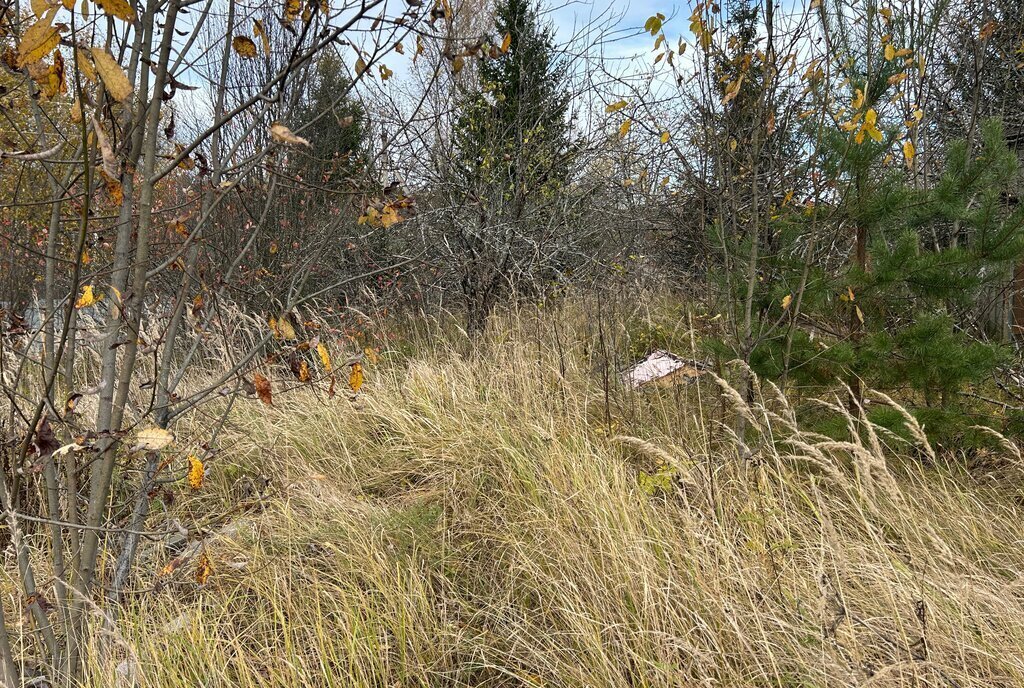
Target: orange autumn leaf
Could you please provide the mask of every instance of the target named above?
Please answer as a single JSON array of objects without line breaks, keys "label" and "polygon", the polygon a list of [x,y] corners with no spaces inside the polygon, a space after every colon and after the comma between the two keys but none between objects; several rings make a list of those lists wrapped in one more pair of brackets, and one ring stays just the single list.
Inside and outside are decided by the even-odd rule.
[{"label": "orange autumn leaf", "polygon": [[353,392],[358,393],[364,382],[364,375],[362,366],[358,361],[352,364],[348,382],[349,386]]},{"label": "orange autumn leaf", "polygon": [[205,475],[205,467],[202,461],[194,455],[190,455],[187,459],[188,465],[188,469],[186,479],[191,489],[196,490],[201,489]]},{"label": "orange autumn leaf", "polygon": [[204,552],[199,558],[196,565],[195,578],[196,582],[200,585],[204,585],[208,580],[212,573],[212,565],[207,555]]},{"label": "orange autumn leaf", "polygon": [[257,372],[253,374],[253,384],[260,400],[265,404],[269,406],[273,406],[272,397],[272,390],[270,381],[260,373]]}]

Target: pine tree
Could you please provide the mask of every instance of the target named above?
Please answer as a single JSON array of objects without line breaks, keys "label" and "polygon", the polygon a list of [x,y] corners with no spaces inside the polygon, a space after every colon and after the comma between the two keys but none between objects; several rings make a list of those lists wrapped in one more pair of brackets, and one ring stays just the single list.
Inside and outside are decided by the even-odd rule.
[{"label": "pine tree", "polygon": [[[798,328],[788,367],[794,381],[803,385],[831,385],[837,380],[859,380],[867,387],[897,394],[925,422],[925,429],[944,437],[977,423],[958,393],[970,386],[983,383],[1008,354],[1000,343],[989,341],[976,325],[973,310],[985,287],[1004,281],[1024,254],[1024,208],[1007,205],[1004,191],[1015,182],[1017,158],[1007,147],[1000,122],[992,120],[985,122],[980,150],[969,156],[964,140],[949,146],[944,172],[932,189],[914,189],[900,171],[881,165],[893,142],[893,132],[879,124],[881,141],[870,140],[850,147],[847,134],[837,135],[826,148],[835,156],[842,203],[830,209],[865,236],[863,257],[852,256],[844,270],[815,272],[804,298],[803,314],[828,335],[816,337]],[[783,374],[781,340],[764,341],[752,363],[760,374],[775,378]],[[784,308],[778,300],[767,317],[778,317]]]},{"label": "pine tree", "polygon": [[[829,184],[818,207],[789,207],[772,218],[771,231],[779,249],[766,254],[757,289],[758,329],[771,333],[770,323],[790,321],[792,330],[764,335],[749,358],[757,374],[806,386],[850,386],[850,406],[856,411],[866,388],[886,391],[911,408],[931,433],[949,436],[980,422],[962,392],[985,382],[1007,355],[1006,348],[989,338],[975,315],[979,302],[994,285],[1005,284],[1024,253],[1024,209],[1009,202],[1008,190],[1018,183],[1018,162],[997,119],[983,123],[979,142],[956,141],[946,147],[939,178],[923,189],[904,168],[914,165],[913,132],[920,117],[893,107],[904,64],[892,58],[893,46],[873,41],[857,25],[838,25],[833,32],[846,58],[840,62],[849,97],[838,103],[833,91],[823,91],[819,98],[839,125],[826,131],[811,164]],[[801,271],[809,268],[798,320],[792,314],[794,286],[803,283]],[[806,264],[802,258],[816,238],[820,247]],[[838,243],[849,247],[840,253],[827,248]],[[884,421],[882,409],[871,416]]]}]

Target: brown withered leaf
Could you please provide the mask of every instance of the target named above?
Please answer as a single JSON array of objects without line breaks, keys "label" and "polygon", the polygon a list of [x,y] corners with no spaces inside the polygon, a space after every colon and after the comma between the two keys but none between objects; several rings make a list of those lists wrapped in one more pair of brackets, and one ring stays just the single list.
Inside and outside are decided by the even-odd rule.
[{"label": "brown withered leaf", "polygon": [[158,451],[166,447],[174,441],[174,435],[165,429],[154,426],[139,431],[137,434],[135,449],[148,452]]},{"label": "brown withered leaf", "polygon": [[25,604],[24,614],[26,618],[30,618],[31,613],[31,609],[34,605],[38,607],[43,614],[48,614],[54,607],[45,597],[42,592],[37,591],[26,597]]},{"label": "brown withered leaf", "polygon": [[305,383],[310,381],[310,376],[309,367],[307,361],[297,356],[292,355],[289,360],[290,369],[295,377],[301,382]]},{"label": "brown withered leaf", "polygon": [[48,415],[43,415],[37,425],[32,444],[35,453],[42,459],[49,457],[60,446],[53,431],[49,421]]},{"label": "brown withered leaf", "polygon": [[184,556],[180,556],[171,560],[158,571],[157,575],[161,577],[170,575],[187,560]]},{"label": "brown withered leaf", "polygon": [[171,109],[171,113],[169,121],[167,125],[165,126],[164,133],[167,140],[172,140],[174,137],[176,126],[176,120],[175,113],[174,109]]},{"label": "brown withered leaf", "polygon": [[270,42],[264,26],[260,20],[256,19],[255,18],[253,28],[253,35],[260,38],[262,42],[265,54],[269,55],[270,51]]},{"label": "brown withered leaf", "polygon": [[103,127],[93,114],[92,119],[93,130],[96,138],[96,143],[100,150],[103,163],[103,171],[106,176],[112,179],[119,179],[119,173],[117,161],[105,131]]},{"label": "brown withered leaf", "polygon": [[119,179],[108,176],[102,169],[100,171],[109,200],[115,206],[119,206],[123,203],[124,195],[122,186]]},{"label": "brown withered leaf", "polygon": [[270,381],[259,372],[255,372],[252,380],[256,393],[262,402],[269,406],[273,406],[272,395],[272,390]]},{"label": "brown withered leaf", "polygon": [[270,132],[273,139],[280,142],[293,145],[300,145],[311,146],[310,142],[306,139],[296,135],[286,126],[280,122],[275,121],[270,128]]}]

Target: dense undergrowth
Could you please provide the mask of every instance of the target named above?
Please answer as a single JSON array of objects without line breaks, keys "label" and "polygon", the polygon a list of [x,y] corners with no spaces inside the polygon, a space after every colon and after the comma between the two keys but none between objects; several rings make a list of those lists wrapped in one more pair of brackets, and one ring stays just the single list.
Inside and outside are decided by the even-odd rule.
[{"label": "dense undergrowth", "polygon": [[[806,431],[779,391],[765,384],[752,405],[710,375],[688,385],[628,392],[608,370],[598,333],[582,314],[567,312],[499,317],[476,347],[428,322],[367,369],[366,384],[355,398],[308,386],[275,396],[273,408],[248,399],[236,403],[201,491],[188,491],[151,518],[153,528],[178,520],[189,525],[228,509],[230,518],[209,524],[207,539],[185,550],[193,559],[160,576],[170,556],[158,542],[141,555],[143,584],[116,620],[97,635],[91,686],[233,686],[962,686],[1024,685],[1024,599],[1020,457],[1009,443],[989,455],[985,470],[969,471],[956,456],[936,453],[908,414],[907,440],[850,416],[837,399],[823,399],[821,408],[850,428],[843,441]],[[192,569],[204,553],[213,569],[204,586],[196,585]],[[745,443],[734,435],[737,416],[745,417]],[[190,429],[177,427],[180,445]]]}]

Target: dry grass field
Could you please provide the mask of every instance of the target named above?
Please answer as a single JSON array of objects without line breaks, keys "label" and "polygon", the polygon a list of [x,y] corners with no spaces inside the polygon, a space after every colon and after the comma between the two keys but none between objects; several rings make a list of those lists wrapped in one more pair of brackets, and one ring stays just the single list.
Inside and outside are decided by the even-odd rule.
[{"label": "dry grass field", "polygon": [[[427,323],[397,351],[383,351],[358,395],[327,398],[316,386],[277,393],[271,408],[254,399],[238,401],[221,438],[222,453],[208,463],[206,484],[153,514],[150,527],[203,522],[207,514],[230,514],[209,524],[206,539],[184,551],[192,558],[161,576],[170,556],[159,542],[141,553],[144,584],[117,618],[97,625],[91,686],[136,685],[155,688],[288,686],[443,687],[468,686],[632,687],[731,686],[1024,686],[1024,563],[1020,460],[1013,445],[991,456],[986,471],[968,471],[954,454],[934,456],[919,428],[909,422],[910,442],[850,417],[836,399],[821,402],[851,429],[844,441],[807,431],[780,392],[766,384],[752,405],[712,378],[685,386],[627,391],[612,380],[607,391],[595,341],[581,314],[504,316],[476,348]],[[741,446],[731,429],[737,413],[747,417],[747,444]],[[203,555],[213,569],[204,585],[196,585],[194,567]],[[178,426],[179,444],[187,442],[189,427]]]}]

